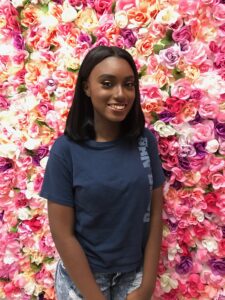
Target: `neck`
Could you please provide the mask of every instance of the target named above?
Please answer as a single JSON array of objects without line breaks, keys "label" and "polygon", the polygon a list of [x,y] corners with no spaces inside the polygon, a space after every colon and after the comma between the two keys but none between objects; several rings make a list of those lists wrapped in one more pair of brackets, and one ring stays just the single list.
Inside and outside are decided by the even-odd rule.
[{"label": "neck", "polygon": [[96,136],[95,140],[99,142],[104,142],[116,140],[120,135],[120,125],[119,123],[115,123],[112,127],[112,124],[104,124],[104,126],[100,126],[97,124],[95,124],[95,130]]}]

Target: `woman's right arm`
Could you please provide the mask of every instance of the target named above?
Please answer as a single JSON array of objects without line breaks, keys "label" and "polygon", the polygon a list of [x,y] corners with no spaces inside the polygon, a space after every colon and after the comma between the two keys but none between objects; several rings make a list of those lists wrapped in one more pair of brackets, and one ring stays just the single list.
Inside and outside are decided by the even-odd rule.
[{"label": "woman's right arm", "polygon": [[80,244],[76,238],[74,234],[75,212],[73,207],[58,204],[52,201],[48,201],[48,215],[50,228],[51,232],[56,248],[71,279],[75,284],[80,291],[83,297],[87,300],[106,300],[99,287],[96,282],[87,260],[87,258]]}]

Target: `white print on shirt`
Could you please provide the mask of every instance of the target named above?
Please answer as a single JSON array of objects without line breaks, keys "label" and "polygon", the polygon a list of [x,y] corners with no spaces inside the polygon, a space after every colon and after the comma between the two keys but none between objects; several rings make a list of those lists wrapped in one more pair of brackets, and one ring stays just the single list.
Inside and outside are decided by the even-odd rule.
[{"label": "white print on shirt", "polygon": [[[149,172],[148,177],[150,187],[152,186],[153,182],[152,172],[151,171],[150,158],[147,151],[148,143],[148,141],[146,137],[140,137],[138,141],[138,147],[140,155],[140,158],[142,162],[144,168],[149,168]],[[144,216],[143,221],[144,222],[149,222],[150,220],[150,201],[147,210],[147,211]]]}]

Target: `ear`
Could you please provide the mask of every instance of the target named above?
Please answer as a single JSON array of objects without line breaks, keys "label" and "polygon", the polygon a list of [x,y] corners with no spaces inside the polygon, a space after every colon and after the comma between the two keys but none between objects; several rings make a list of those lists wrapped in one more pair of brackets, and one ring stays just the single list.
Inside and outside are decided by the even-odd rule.
[{"label": "ear", "polygon": [[84,81],[82,85],[85,93],[89,98],[90,96],[89,86],[87,81]]}]

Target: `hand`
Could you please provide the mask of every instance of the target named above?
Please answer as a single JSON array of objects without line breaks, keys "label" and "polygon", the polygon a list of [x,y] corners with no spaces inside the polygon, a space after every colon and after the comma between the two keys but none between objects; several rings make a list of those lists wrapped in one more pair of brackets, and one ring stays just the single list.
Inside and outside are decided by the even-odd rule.
[{"label": "hand", "polygon": [[138,288],[129,294],[127,295],[126,300],[151,300],[152,293],[147,293],[145,290],[140,287]]}]

